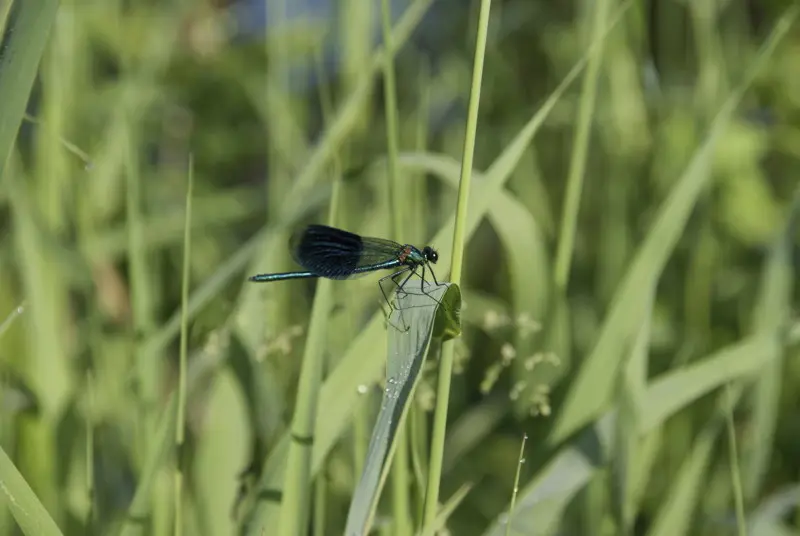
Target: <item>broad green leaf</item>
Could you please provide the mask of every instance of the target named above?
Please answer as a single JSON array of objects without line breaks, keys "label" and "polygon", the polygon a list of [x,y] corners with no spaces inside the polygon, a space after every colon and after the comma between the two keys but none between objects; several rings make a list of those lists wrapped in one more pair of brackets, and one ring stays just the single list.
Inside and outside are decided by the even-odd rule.
[{"label": "broad green leaf", "polygon": [[[397,298],[397,309],[393,312],[388,322],[407,323],[408,331],[401,331],[390,327],[385,389],[381,406],[372,434],[363,471],[350,505],[345,534],[356,535],[369,533],[376,507],[389,470],[396,446],[397,435],[403,426],[433,337],[437,335],[449,337],[460,332],[457,314],[460,309],[460,290],[456,285],[439,286],[427,285],[428,296],[410,289],[408,294]],[[431,297],[441,301],[441,305],[432,302]]]}]

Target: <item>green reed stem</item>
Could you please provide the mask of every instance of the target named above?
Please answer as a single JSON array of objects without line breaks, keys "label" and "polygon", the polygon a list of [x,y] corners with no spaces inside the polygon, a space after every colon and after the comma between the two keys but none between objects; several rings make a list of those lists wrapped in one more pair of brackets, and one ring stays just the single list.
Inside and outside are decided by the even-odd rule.
[{"label": "green reed stem", "polygon": [[561,239],[556,253],[555,270],[555,283],[559,292],[563,293],[567,286],[575,240],[582,191],[588,152],[589,139],[595,103],[604,42],[602,38],[606,30],[611,1],[607,0],[597,2],[591,41],[597,47],[589,59],[586,73],[583,82],[573,149],[571,155],[570,165],[560,231]]},{"label": "green reed stem", "polygon": [[188,304],[191,256],[191,239],[192,199],[194,176],[194,167],[193,158],[190,154],[189,162],[186,204],[181,296],[181,325],[179,357],[178,397],[175,445],[176,447],[175,490],[175,505],[174,532],[175,536],[183,535],[182,487],[183,483],[186,401],[187,395],[187,369],[188,325]]},{"label": "green reed stem", "polygon": [[[467,222],[467,210],[474,156],[474,152],[481,88],[489,19],[491,0],[481,0],[474,63],[459,185],[452,251],[453,256],[451,276],[452,283],[460,284],[463,266],[465,234]],[[443,346],[438,375],[437,395],[432,434],[431,449],[424,515],[424,526],[433,523],[436,517],[438,506],[439,484],[441,479],[443,455],[451,380],[454,360],[454,341],[447,341]]]}]

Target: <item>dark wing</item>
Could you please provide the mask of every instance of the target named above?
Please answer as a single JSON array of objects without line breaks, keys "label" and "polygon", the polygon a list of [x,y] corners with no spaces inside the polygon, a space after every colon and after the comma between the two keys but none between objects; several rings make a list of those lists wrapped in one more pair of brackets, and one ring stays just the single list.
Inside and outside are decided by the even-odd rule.
[{"label": "dark wing", "polygon": [[310,225],[301,232],[294,235],[291,240],[291,249],[295,261],[307,270],[331,279],[344,279],[353,275],[358,268],[396,259],[404,247],[390,240],[363,238],[359,235],[335,228],[322,225]]}]

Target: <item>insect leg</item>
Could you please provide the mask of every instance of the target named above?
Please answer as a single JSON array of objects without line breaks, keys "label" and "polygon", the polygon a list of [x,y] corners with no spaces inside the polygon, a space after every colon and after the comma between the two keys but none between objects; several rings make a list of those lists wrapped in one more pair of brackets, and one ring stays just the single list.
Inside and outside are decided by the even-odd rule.
[{"label": "insect leg", "polygon": [[[412,275],[417,275],[421,280],[421,293],[428,297],[435,302],[440,305],[443,303],[427,291],[424,286],[425,278],[424,280],[425,269],[425,265],[421,265],[423,270],[421,274],[417,272],[418,266],[413,267],[412,272],[403,282],[402,285],[404,285],[409,280]],[[410,305],[412,306],[405,307],[401,309],[413,308],[418,307],[422,307],[426,305]]]},{"label": "insect leg", "polygon": [[[407,269],[397,273],[403,273],[406,271],[410,272],[398,286],[396,279],[392,278],[396,285],[397,285],[397,289],[395,297],[395,303],[400,295],[401,291],[405,295],[407,294],[404,289],[405,285],[416,272],[413,267],[408,267]],[[402,310],[406,308],[394,306],[394,308],[400,311],[401,316],[404,325],[406,325],[404,317]],[[407,328],[406,331],[409,329],[411,328]]]},{"label": "insect leg", "polygon": [[429,270],[432,276],[437,287],[440,285],[436,279],[435,275],[433,272],[432,268],[426,263],[422,265],[421,288],[422,293],[429,297],[440,305],[442,305],[442,303],[432,295],[426,291],[424,285],[425,281],[424,277],[426,268]]},{"label": "insect leg", "polygon": [[391,311],[392,307],[391,302],[385,289],[383,284],[385,280],[390,279],[395,283],[395,286],[398,286],[396,280],[395,280],[398,276],[407,272],[412,268],[406,267],[396,272],[380,278],[378,283],[384,298]]},{"label": "insect leg", "polygon": [[410,267],[406,270],[412,272],[408,274],[408,275],[403,281],[402,283],[398,285],[398,288],[397,292],[405,292],[404,287],[411,277],[416,273],[415,269],[413,269]]},{"label": "insect leg", "polygon": [[[397,308],[393,306],[384,287],[383,282],[388,279],[389,279],[397,286],[396,278],[400,275],[411,270],[411,267],[407,267],[399,271],[381,278],[378,283],[385,301],[389,308],[389,312],[386,316],[387,323],[391,324],[396,329],[399,331],[408,331],[410,327],[406,326],[404,330],[399,328],[390,321],[391,314]],[[405,327],[405,324],[401,310],[401,318]]]},{"label": "insect leg", "polygon": [[429,265],[428,264],[428,269],[430,272],[435,284],[437,287],[442,285],[442,283],[439,283],[431,266]]}]

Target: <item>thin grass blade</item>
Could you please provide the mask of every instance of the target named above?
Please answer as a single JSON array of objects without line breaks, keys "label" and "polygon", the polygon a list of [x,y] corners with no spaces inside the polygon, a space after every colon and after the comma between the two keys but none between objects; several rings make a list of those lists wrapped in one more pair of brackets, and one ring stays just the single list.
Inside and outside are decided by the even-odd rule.
[{"label": "thin grass blade", "polygon": [[[752,395],[754,400],[752,424],[754,428],[752,435],[754,445],[743,454],[743,482],[745,499],[749,502],[755,499],[760,491],[772,457],[774,440],[780,408],[782,380],[785,373],[784,352],[778,349],[775,358],[766,365],[759,376]],[[754,313],[754,333],[769,333],[782,329],[784,322],[790,315],[794,283],[794,271],[792,253],[798,220],[800,216],[800,192],[797,192],[788,217],[788,222],[771,247],[771,252],[762,273],[761,289]]]},{"label": "thin grass blade", "polygon": [[2,496],[6,505],[11,511],[18,526],[26,536],[60,536],[62,533],[54,521],[50,516],[33,491],[2,448],[0,450],[0,481],[2,481]]},{"label": "thin grass blade", "polygon": [[0,185],[5,174],[5,168],[19,129],[43,52],[59,6],[58,0],[40,0],[36,1],[16,1],[12,2],[0,48],[0,94],[3,98],[0,104]]},{"label": "thin grass blade", "polygon": [[722,428],[722,420],[717,418],[707,425],[696,441],[690,453],[672,479],[674,483],[655,520],[653,527],[648,531],[647,536],[681,536],[689,533],[691,518],[703,488],[703,480],[709,463],[716,437]]},{"label": "thin grass blade", "polygon": [[463,485],[444,503],[436,517],[431,524],[425,527],[422,531],[417,533],[420,536],[435,536],[440,530],[444,529],[448,519],[458,507],[474,486],[468,483]]}]

